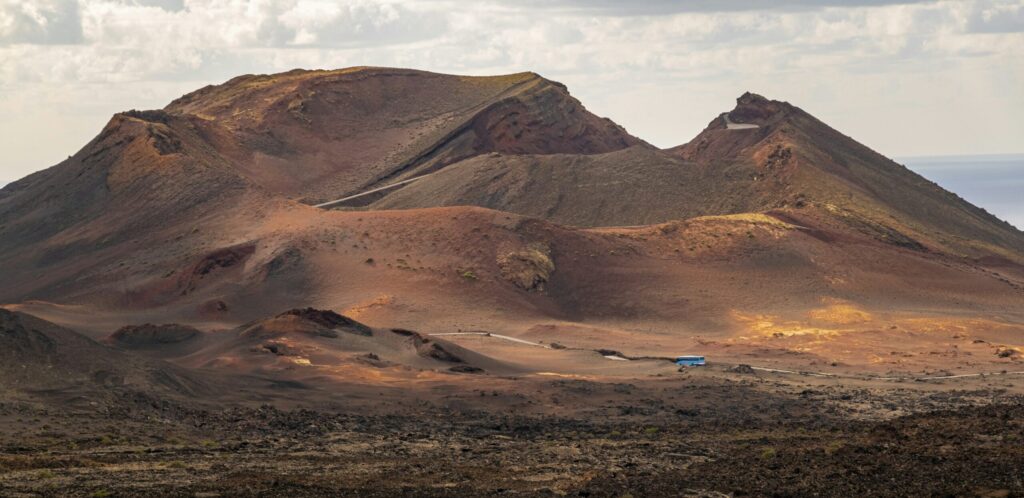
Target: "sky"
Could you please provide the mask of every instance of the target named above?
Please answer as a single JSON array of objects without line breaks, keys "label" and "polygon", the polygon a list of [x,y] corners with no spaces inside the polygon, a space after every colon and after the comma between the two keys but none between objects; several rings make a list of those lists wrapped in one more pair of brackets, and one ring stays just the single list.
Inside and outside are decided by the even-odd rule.
[{"label": "sky", "polygon": [[337,68],[360,65],[408,67],[449,73],[487,75],[531,70],[562,83],[593,112],[611,118],[636,135],[663,148],[687,142],[746,90],[798,105],[834,127],[888,156],[1019,153],[1024,151],[1024,0],[902,1],[874,0],[472,0],[345,0],[0,0],[0,185],[65,159],[97,134],[113,113],[131,109],[159,108],[188,91],[241,74],[278,72],[296,68]]}]

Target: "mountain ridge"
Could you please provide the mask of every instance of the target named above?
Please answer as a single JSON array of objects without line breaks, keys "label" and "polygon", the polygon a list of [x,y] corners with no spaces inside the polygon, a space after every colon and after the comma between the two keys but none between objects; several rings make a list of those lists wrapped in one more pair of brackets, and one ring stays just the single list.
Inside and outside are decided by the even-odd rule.
[{"label": "mountain ridge", "polygon": [[[132,323],[208,323],[231,328],[273,306],[349,309],[380,295],[383,309],[445,310],[476,317],[488,305],[504,316],[542,316],[569,319],[646,316],[678,320],[684,312],[712,328],[734,327],[733,302],[752,308],[780,304],[743,290],[693,295],[700,282],[765,276],[762,285],[794,297],[790,307],[814,307],[822,297],[870,302],[877,275],[893,274],[858,255],[871,254],[914,268],[953,268],[942,275],[977,295],[962,295],[937,282],[930,302],[959,303],[971,309],[1004,306],[994,289],[1018,290],[1024,271],[1016,234],[894,166],[795,107],[748,94],[686,146],[661,151],[588,112],[559,85],[528,72],[496,78],[451,76],[407,70],[361,69],[242,77],[192,93],[163,109],[115,114],[97,137],[68,160],[0,189],[0,270],[7,278],[0,301],[66,303],[132,317]],[[354,206],[325,211],[309,204],[329,193],[430,173],[425,177]],[[893,207],[892,192],[875,185],[878,168],[922,194],[904,196],[943,208],[909,215]],[[369,136],[375,166],[369,168],[344,152]],[[888,286],[882,293],[921,308],[929,304]],[[800,284],[780,280],[779,268],[808,280]],[[927,222],[952,219],[947,232]],[[759,128],[728,129],[730,121]],[[870,189],[856,183],[866,171]],[[407,154],[388,155],[398,143]],[[743,296],[718,302],[728,292]],[[667,280],[652,271],[680,277]]]},{"label": "mountain ridge", "polygon": [[590,114],[567,91],[565,86],[529,72],[490,77],[455,76],[405,69],[358,67],[332,71],[292,71],[275,75],[246,75],[193,92],[171,102],[163,111],[176,115],[193,115],[207,121],[216,121],[238,138],[241,146],[257,154],[233,153],[240,163],[255,162],[254,168],[241,168],[251,179],[269,189],[320,201],[435,170],[453,161],[489,151],[546,153],[565,152],[592,153],[612,150],[641,142],[610,121]]},{"label": "mountain ridge", "polygon": [[975,256],[986,249],[942,236],[945,231],[959,238],[974,239],[1002,248],[1000,252],[1020,252],[1024,245],[1024,234],[1014,227],[906,168],[835,130],[796,106],[783,102],[769,100],[749,92],[738,98],[736,108],[728,113],[735,120],[759,125],[757,129],[727,131],[723,117],[714,119],[705,130],[691,141],[670,151],[705,168],[751,176],[756,181],[732,187],[744,192],[748,210],[760,210],[811,201],[854,211],[874,222],[897,223],[896,229],[913,231],[953,251]]}]

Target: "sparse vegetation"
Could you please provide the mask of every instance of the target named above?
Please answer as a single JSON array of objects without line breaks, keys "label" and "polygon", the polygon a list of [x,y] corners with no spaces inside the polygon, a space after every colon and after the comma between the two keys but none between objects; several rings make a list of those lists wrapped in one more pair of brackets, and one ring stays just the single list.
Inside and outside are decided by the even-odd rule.
[{"label": "sparse vegetation", "polygon": [[824,450],[825,454],[830,456],[835,454],[844,447],[843,443],[839,441],[833,441],[827,445]]},{"label": "sparse vegetation", "polygon": [[522,249],[506,253],[498,256],[497,262],[504,278],[522,289],[542,291],[546,283],[555,269],[555,265],[550,256],[550,249],[544,243],[533,243]]},{"label": "sparse vegetation", "polygon": [[[737,132],[715,129],[671,151],[651,147],[584,109],[563,87],[534,75],[487,79],[372,68],[341,72],[248,76],[202,90],[132,120],[116,119],[72,161],[3,190],[0,208],[0,376],[0,495],[98,496],[195,494],[413,496],[439,495],[716,496],[1022,495],[1024,408],[1019,372],[1022,236],[931,184],[925,184],[793,106],[745,94],[734,119],[759,122],[760,131]],[[309,205],[384,185],[388,187],[332,213]],[[679,354],[709,354],[709,368],[682,368],[672,361]],[[433,209],[379,210],[404,195]],[[204,330],[142,322],[179,318]],[[965,374],[952,379],[903,377],[921,372]],[[323,304],[338,310],[297,309],[274,316],[280,309]],[[28,315],[59,317],[65,328]],[[439,207],[449,194],[469,200]]]}]

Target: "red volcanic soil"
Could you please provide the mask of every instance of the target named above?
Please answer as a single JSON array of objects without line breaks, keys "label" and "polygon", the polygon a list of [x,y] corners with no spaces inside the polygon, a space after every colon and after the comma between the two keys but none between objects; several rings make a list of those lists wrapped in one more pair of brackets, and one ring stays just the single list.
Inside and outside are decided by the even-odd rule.
[{"label": "red volcanic soil", "polygon": [[275,75],[238,77],[222,85],[203,88],[171,103],[165,110],[174,116],[192,116],[206,137],[244,177],[271,191],[309,199],[328,200],[381,184],[433,171],[455,161],[487,152],[548,154],[553,153],[596,153],[620,149],[640,142],[613,123],[590,114],[563,86],[530,72],[496,77],[461,77],[409,70],[380,68],[353,68],[336,71],[296,71]]},{"label": "red volcanic soil", "polygon": [[[824,210],[857,230],[874,232],[877,237],[905,245],[918,244],[946,252],[975,256],[999,254],[1021,263],[1021,249],[1024,245],[1024,234],[1012,226],[832,128],[794,105],[747,93],[738,99],[736,108],[712,121],[704,131],[688,143],[668,151],[686,160],[696,162],[698,168],[723,181],[708,182],[719,196],[730,198],[735,209],[742,211],[762,211],[775,208],[808,206]],[[758,125],[755,129],[728,130],[726,119],[732,122]]]},{"label": "red volcanic soil", "polygon": [[[0,488],[26,493],[158,495],[224,492],[227,485],[271,494],[392,496],[404,494],[661,495],[679,477],[692,497],[764,493],[837,495],[1019,492],[1019,410],[1024,354],[1024,234],[825,125],[795,106],[748,94],[687,145],[660,151],[587,111],[563,86],[532,73],[493,77],[462,77],[399,69],[353,68],[241,77],[185,95],[161,110],[115,114],[97,137],[65,162],[0,188]],[[419,179],[328,211],[311,205],[414,178]],[[331,472],[357,477],[344,486],[322,479],[324,462],[309,455],[330,455]],[[679,369],[672,360],[683,353],[707,356],[707,369]]]}]

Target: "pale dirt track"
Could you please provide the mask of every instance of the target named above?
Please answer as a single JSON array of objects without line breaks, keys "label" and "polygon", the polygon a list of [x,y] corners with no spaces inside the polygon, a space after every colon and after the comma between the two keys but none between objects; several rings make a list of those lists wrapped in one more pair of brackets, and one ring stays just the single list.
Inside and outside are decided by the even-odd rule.
[{"label": "pale dirt track", "polygon": [[380,187],[355,194],[331,201],[314,205],[313,207],[324,208],[339,204],[343,202],[386,190],[413,182],[431,175],[432,173],[427,174],[390,184],[386,186]]},{"label": "pale dirt track", "polygon": [[[910,376],[904,377],[893,376],[885,377],[866,375],[850,375],[811,371],[800,371],[763,367],[748,365],[752,370],[770,373],[828,378],[844,378],[864,380],[911,381],[946,380],[964,378],[970,378],[992,376],[1003,376],[1024,375],[1024,371],[990,372],[983,372],[964,374],[914,377]],[[550,346],[509,336],[487,332],[458,332],[456,333],[437,333],[428,335],[435,336],[471,336],[488,337],[535,347],[541,347],[547,349],[552,349]],[[614,356],[603,356],[612,360],[631,361],[634,359]],[[663,358],[641,358],[645,359],[663,359],[667,361],[673,361],[668,357]],[[721,364],[727,367],[736,365]]]}]

